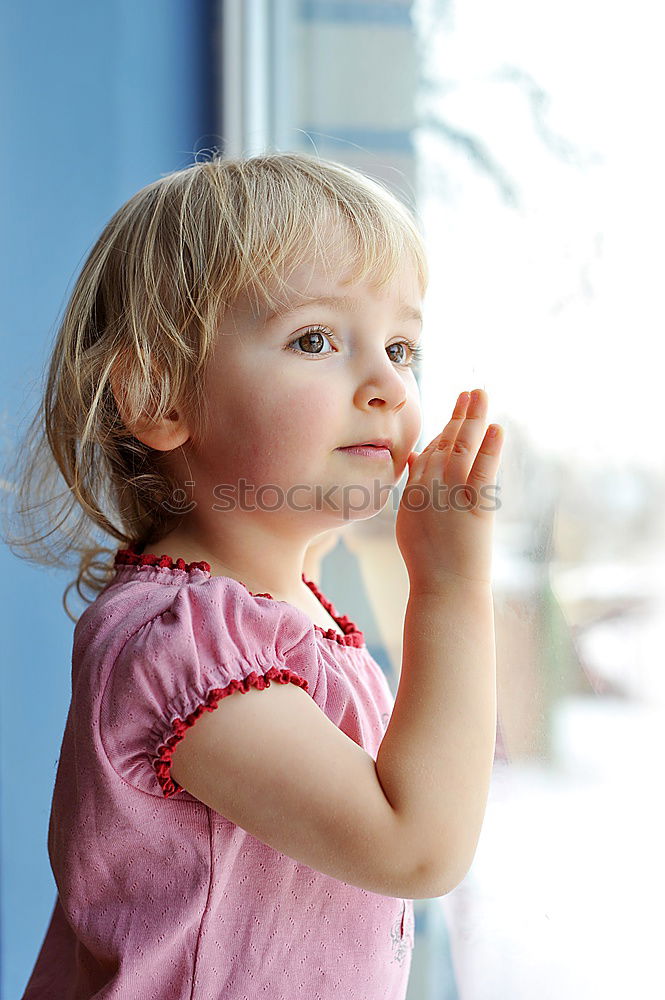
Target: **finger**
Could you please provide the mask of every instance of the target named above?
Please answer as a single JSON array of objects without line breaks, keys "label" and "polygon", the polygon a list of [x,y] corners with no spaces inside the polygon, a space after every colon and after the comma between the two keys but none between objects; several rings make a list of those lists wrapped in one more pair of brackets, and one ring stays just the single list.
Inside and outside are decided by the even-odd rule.
[{"label": "finger", "polygon": [[477,398],[470,398],[463,421],[449,433],[444,433],[429,460],[425,475],[438,477],[448,486],[466,483],[471,467],[481,443],[485,429],[488,404],[488,395],[483,389],[476,389]]},{"label": "finger", "polygon": [[473,512],[481,516],[488,516],[495,508],[495,497],[491,495],[479,495],[482,488],[496,485],[501,452],[503,444],[503,430],[501,426],[496,424],[492,424],[488,427],[467,480],[467,486],[473,488],[472,492],[478,499]]},{"label": "finger", "polygon": [[453,409],[453,413],[450,420],[439,434],[435,436],[432,440],[414,460],[418,462],[418,468],[414,470],[414,479],[420,478],[426,471],[428,461],[432,453],[436,451],[442,441],[454,441],[465,418],[471,393],[465,392],[460,393]]}]

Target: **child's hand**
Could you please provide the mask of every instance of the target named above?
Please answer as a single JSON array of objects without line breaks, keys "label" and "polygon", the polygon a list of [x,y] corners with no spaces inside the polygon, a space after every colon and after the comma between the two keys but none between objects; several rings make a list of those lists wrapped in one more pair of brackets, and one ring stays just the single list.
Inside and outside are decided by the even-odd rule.
[{"label": "child's hand", "polygon": [[488,394],[477,389],[478,399],[470,402],[468,393],[462,393],[458,399],[451,419],[442,432],[419,454],[413,451],[408,459],[409,477],[403,493],[396,520],[396,539],[407,568],[412,588],[430,592],[454,578],[463,578],[481,582],[490,582],[494,510],[498,505],[496,479],[503,440],[501,427],[496,424],[497,434],[493,437],[484,432]]}]

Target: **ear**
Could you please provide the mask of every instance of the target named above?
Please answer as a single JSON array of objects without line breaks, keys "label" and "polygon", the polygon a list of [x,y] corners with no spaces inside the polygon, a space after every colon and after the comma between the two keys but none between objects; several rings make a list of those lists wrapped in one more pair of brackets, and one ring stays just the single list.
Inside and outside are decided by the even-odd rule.
[{"label": "ear", "polygon": [[190,438],[190,428],[179,411],[175,408],[163,419],[156,421],[146,415],[132,424],[128,418],[128,413],[122,375],[118,366],[114,366],[109,377],[112,390],[120,416],[125,426],[139,441],[156,450],[163,451],[170,451],[184,444]]}]

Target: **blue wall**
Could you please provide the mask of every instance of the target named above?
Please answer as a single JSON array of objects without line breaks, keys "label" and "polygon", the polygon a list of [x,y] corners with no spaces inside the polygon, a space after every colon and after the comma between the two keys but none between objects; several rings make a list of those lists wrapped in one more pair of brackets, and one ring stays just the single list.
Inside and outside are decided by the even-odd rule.
[{"label": "blue wall", "polygon": [[[84,258],[109,216],[135,191],[165,173],[189,165],[197,151],[223,143],[215,128],[215,30],[212,0],[57,0],[6,1],[0,4],[0,90],[1,100],[0,224],[2,236],[0,335],[2,339],[0,438],[3,459],[37,403],[42,373],[67,298]],[[0,546],[2,587],[2,647],[0,757],[0,995],[8,1000],[20,997],[30,974],[53,908],[55,889],[46,847],[51,795],[69,699],[73,624],[62,610],[61,595],[72,574],[32,566],[17,559],[4,544]]]}]

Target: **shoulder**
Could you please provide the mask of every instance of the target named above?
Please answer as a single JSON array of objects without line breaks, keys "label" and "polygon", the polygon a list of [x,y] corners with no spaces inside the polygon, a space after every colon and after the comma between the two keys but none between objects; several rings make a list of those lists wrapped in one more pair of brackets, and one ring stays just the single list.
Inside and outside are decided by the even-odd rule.
[{"label": "shoulder", "polygon": [[76,636],[80,644],[93,637],[114,635],[118,644],[125,645],[150,632],[158,633],[162,643],[233,643],[245,652],[270,642],[286,653],[307,639],[312,630],[312,623],[307,615],[291,605],[262,595],[253,595],[242,583],[227,577],[185,572],[161,571],[159,567],[122,567],[112,582],[83,614],[76,625]]},{"label": "shoulder", "polygon": [[174,587],[151,583],[121,584],[106,591],[104,618],[116,620],[117,649],[104,684],[99,721],[103,743],[115,769],[131,783],[154,793],[171,789],[167,773],[169,753],[187,727],[206,710],[214,709],[222,698],[234,692],[270,686],[270,682],[294,683],[313,695],[319,676],[319,659],[313,628],[306,615],[286,603],[251,594],[242,584],[225,577],[211,577],[196,583],[184,581]]}]

